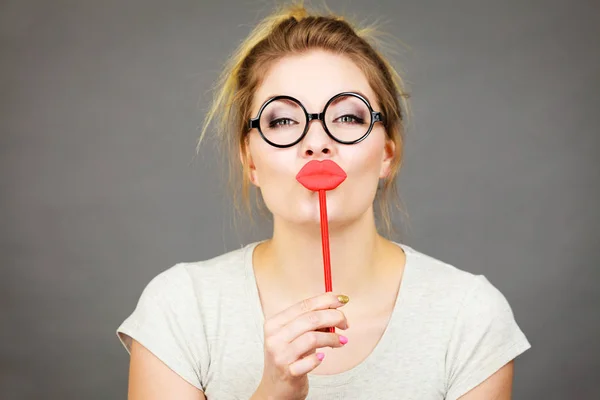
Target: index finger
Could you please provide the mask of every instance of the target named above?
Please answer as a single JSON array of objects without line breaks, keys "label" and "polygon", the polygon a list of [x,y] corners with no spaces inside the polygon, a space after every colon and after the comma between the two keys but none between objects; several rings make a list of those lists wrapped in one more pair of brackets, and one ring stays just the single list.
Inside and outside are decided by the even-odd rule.
[{"label": "index finger", "polygon": [[286,325],[300,315],[309,312],[318,310],[339,308],[349,302],[348,296],[335,294],[331,292],[327,292],[301,301],[275,315],[265,323],[265,330],[270,332],[275,331]]}]

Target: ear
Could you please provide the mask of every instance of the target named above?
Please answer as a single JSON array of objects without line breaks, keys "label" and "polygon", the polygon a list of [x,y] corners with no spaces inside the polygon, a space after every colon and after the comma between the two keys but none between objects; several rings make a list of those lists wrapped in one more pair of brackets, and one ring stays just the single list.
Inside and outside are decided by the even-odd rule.
[{"label": "ear", "polygon": [[241,146],[239,155],[241,163],[243,167],[244,173],[247,173],[250,181],[253,184],[257,187],[260,187],[258,179],[258,176],[254,162],[251,155],[248,139],[246,138],[243,145]]},{"label": "ear", "polygon": [[395,155],[396,146],[393,140],[388,138],[386,141],[384,148],[379,178],[386,178],[390,174],[391,170],[391,166],[394,159]]}]

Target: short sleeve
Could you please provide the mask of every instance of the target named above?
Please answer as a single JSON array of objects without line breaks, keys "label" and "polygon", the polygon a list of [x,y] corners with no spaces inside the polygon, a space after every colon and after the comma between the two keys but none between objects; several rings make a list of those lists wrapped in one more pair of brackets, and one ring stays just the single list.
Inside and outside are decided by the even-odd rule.
[{"label": "short sleeve", "polygon": [[503,294],[482,275],[476,275],[474,285],[466,294],[464,300],[455,320],[449,344],[446,360],[446,368],[447,390],[445,400],[456,400],[481,383],[513,359],[531,347],[526,337],[517,324],[510,306]]},{"label": "short sleeve", "polygon": [[172,370],[188,382],[199,389],[204,390],[202,383],[202,375],[205,371],[207,362],[206,357],[207,353],[206,340],[201,323],[197,300],[192,283],[184,264],[177,264],[153,278],[144,289],[133,312],[118,328],[116,332],[119,339],[129,353],[131,353],[132,338],[136,340],[151,352]]}]

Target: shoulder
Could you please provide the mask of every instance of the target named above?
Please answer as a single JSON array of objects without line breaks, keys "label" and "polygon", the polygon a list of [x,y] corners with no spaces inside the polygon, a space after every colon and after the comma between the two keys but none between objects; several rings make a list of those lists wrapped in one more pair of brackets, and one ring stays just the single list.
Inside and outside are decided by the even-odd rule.
[{"label": "shoulder", "polygon": [[[483,275],[472,273],[418,251],[406,245],[402,245],[407,254],[407,266],[405,273],[408,278],[408,288],[407,302],[417,323],[426,328],[413,328],[424,340],[428,340],[428,348],[435,348],[440,351],[444,373],[446,399],[457,399],[478,385],[512,360],[530,348],[530,343],[516,320],[511,307],[505,295]],[[439,346],[431,346],[432,341]]]},{"label": "shoulder", "polygon": [[142,307],[142,303],[155,305],[163,310],[172,310],[188,321],[202,319],[198,323],[209,325],[219,318],[215,313],[229,308],[235,310],[235,301],[239,298],[240,294],[248,291],[249,272],[251,274],[252,250],[257,243],[252,243],[245,246],[208,259],[198,261],[180,262],[157,274],[145,287],[139,300],[138,307]]},{"label": "shoulder", "polygon": [[237,282],[243,281],[244,271],[244,255],[249,246],[243,249],[235,250],[207,260],[192,262],[180,262],[154,276],[145,286],[132,313],[117,328],[117,336],[130,354],[134,339],[184,379],[202,391],[209,376],[211,338],[219,337],[219,314],[229,300],[236,297],[222,289],[236,290]]},{"label": "shoulder", "polygon": [[251,250],[255,244],[254,242],[239,249],[233,250],[208,259],[197,261],[189,261],[179,262],[156,275],[149,283],[147,287],[158,288],[168,291],[174,291],[194,289],[199,286],[209,288],[225,281],[243,279],[246,273],[245,269],[247,262],[251,261]]},{"label": "shoulder", "polygon": [[[188,262],[182,262],[171,268],[185,271],[189,283],[197,293],[198,296],[208,297],[221,296],[232,291],[239,291],[246,284],[247,276],[251,271],[252,265],[252,251],[257,243],[252,243],[238,249],[232,250],[212,258],[200,261]],[[164,272],[175,274],[181,273],[176,271],[168,272]]]},{"label": "shoulder", "polygon": [[[178,332],[185,336],[188,332],[200,332],[214,320],[214,312],[236,297],[231,295],[231,291],[239,291],[245,279],[244,265],[245,255],[253,245],[252,244],[243,248],[225,253],[216,257],[202,261],[188,262],[180,262],[157,274],[146,284],[140,295],[135,308],[131,314],[120,326],[120,331],[132,334],[143,328],[145,332],[152,332],[156,335],[162,331],[169,330],[162,336],[173,335]],[[129,348],[129,342],[123,343]]]},{"label": "shoulder", "polygon": [[402,245],[407,254],[407,272],[410,304],[419,323],[427,327],[427,331],[416,331],[429,341],[435,339],[443,356],[443,367],[447,399],[457,399],[482,382],[513,359],[531,347],[531,345],[515,319],[510,305],[503,293],[483,275],[474,274],[422,253],[406,245]]},{"label": "shoulder", "polygon": [[412,281],[412,286],[423,292],[423,294],[430,293],[433,295],[438,294],[443,294],[446,301],[453,299],[459,301],[470,290],[476,285],[481,276],[459,268],[451,264],[424,253],[412,247],[405,244],[400,244],[406,253],[407,273]]},{"label": "shoulder", "polygon": [[439,307],[455,317],[462,316],[475,318],[479,315],[484,314],[488,316],[512,314],[510,307],[504,294],[483,275],[475,274],[421,252],[407,245],[402,245],[407,255],[407,263],[411,280],[411,287],[419,293],[419,298]]}]

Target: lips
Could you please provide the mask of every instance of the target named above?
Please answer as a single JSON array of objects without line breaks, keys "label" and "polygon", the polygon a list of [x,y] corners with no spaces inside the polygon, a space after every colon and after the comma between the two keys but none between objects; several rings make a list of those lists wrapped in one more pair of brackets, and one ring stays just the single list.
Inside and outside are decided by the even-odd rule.
[{"label": "lips", "polygon": [[297,175],[296,178],[303,186],[310,190],[316,191],[323,190],[333,190],[343,182],[347,176],[343,169],[336,163],[330,160],[319,161],[317,160],[313,160],[304,165]]}]

